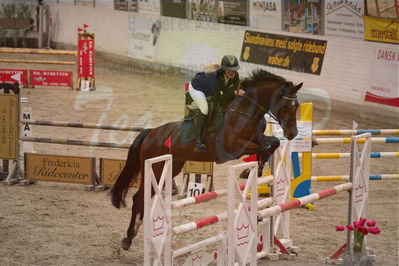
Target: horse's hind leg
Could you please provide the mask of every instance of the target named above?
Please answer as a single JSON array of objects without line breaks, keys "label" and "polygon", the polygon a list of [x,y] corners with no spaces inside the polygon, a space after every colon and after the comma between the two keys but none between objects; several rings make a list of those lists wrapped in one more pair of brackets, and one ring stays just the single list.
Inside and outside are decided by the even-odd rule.
[{"label": "horse's hind leg", "polygon": [[[123,238],[121,245],[124,250],[128,250],[130,247],[133,239],[137,234],[140,227],[143,221],[144,215],[144,182],[143,178],[141,179],[139,190],[134,194],[133,198],[132,213],[130,224],[128,229],[126,238]],[[183,167],[185,162],[183,161],[174,160],[172,167],[173,169],[172,174],[172,178],[179,174]],[[163,163],[153,165],[153,171],[158,183],[161,176],[163,168]],[[145,173],[144,172],[143,166],[141,173]],[[152,195],[155,193],[152,189]]]}]

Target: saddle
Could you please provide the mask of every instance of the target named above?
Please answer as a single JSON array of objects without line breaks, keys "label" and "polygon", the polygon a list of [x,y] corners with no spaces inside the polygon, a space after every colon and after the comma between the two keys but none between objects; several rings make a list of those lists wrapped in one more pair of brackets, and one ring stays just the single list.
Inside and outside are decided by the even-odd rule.
[{"label": "saddle", "polygon": [[[184,119],[181,125],[179,134],[181,142],[190,142],[195,140],[195,127],[197,124],[197,116],[200,111],[193,101],[188,93],[186,93],[186,107]],[[203,134],[203,137],[209,137],[214,138],[216,132],[220,127],[223,123],[224,118],[225,110],[220,110],[219,106],[215,102],[213,96],[208,96],[207,100],[209,108],[206,127]]]}]

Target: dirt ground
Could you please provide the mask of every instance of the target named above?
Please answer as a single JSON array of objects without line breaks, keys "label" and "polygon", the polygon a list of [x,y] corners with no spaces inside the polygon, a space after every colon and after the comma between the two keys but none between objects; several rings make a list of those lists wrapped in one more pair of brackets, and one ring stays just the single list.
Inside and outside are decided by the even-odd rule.
[{"label": "dirt ground", "polygon": [[[120,240],[125,234],[130,218],[130,208],[119,210],[112,207],[107,192],[89,192],[81,185],[41,182],[30,186],[0,186],[0,265],[143,265],[143,233],[141,229],[128,252],[121,249]],[[178,75],[171,77],[149,71],[132,71],[125,73],[99,67],[96,71],[97,90],[93,92],[83,92],[61,88],[45,88],[23,89],[22,96],[29,98],[29,103],[24,105],[33,107],[33,119],[151,127],[182,118],[184,98],[183,91],[185,79]],[[301,208],[291,211],[291,233],[294,244],[301,249],[294,261],[259,261],[259,265],[324,265],[326,257],[334,253],[346,238],[345,232],[335,232],[335,225],[346,225],[347,207],[347,193],[342,193],[333,197],[317,202],[317,209],[313,211]],[[368,245],[376,255],[377,265],[399,265],[399,200],[398,181],[370,181],[369,218],[376,220],[382,232],[368,237]],[[35,126],[32,131],[35,136],[105,141],[120,143],[131,143],[136,134],[125,132],[116,132],[85,129],[71,129]],[[351,114],[334,106],[330,115],[314,109],[314,123],[327,119],[326,129],[350,129],[354,118],[360,128],[389,128],[389,124],[382,121],[372,122],[355,113]],[[49,144],[34,144],[34,148],[38,153],[86,156],[125,159],[126,150],[69,146]],[[226,207],[225,198],[220,198],[210,203],[204,203],[193,208],[186,208],[175,213],[174,222],[178,224],[225,211]],[[347,159],[334,160],[313,160],[313,175],[330,175],[349,174],[349,163]],[[181,247],[216,234],[226,226],[222,223],[176,238],[173,247]],[[398,158],[372,159],[371,173],[399,173]],[[226,177],[228,166],[238,163],[237,161],[215,166],[215,188],[226,188]],[[349,145],[326,145],[315,147],[314,152],[349,152]],[[398,144],[377,145],[373,143],[372,151],[399,151]],[[312,183],[312,190],[316,191],[335,185],[340,182]],[[39,69],[62,69],[66,68],[40,66]],[[12,68],[34,68],[30,66],[16,65]],[[0,64],[0,68],[10,68],[8,64]],[[180,174],[175,180],[179,183],[183,179]],[[20,56],[17,58],[32,58],[32,56]],[[132,195],[130,190],[128,198]]]}]

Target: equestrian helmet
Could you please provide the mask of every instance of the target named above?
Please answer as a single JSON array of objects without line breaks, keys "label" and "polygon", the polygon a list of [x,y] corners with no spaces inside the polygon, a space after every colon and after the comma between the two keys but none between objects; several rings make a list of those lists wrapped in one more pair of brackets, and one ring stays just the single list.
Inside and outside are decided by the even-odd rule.
[{"label": "equestrian helmet", "polygon": [[226,55],[222,58],[221,65],[222,69],[225,70],[232,71],[236,71],[240,68],[239,65],[238,59],[233,55]]}]

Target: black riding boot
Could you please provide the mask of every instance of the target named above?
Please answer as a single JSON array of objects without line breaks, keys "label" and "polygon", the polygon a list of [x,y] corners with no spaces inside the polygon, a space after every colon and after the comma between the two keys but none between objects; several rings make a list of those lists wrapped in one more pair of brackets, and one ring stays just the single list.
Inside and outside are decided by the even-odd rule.
[{"label": "black riding boot", "polygon": [[207,151],[207,147],[206,146],[202,141],[202,136],[206,123],[206,121],[207,115],[205,115],[200,112],[199,111],[197,119],[197,123],[195,131],[195,146],[194,151],[197,152],[205,152]]}]

